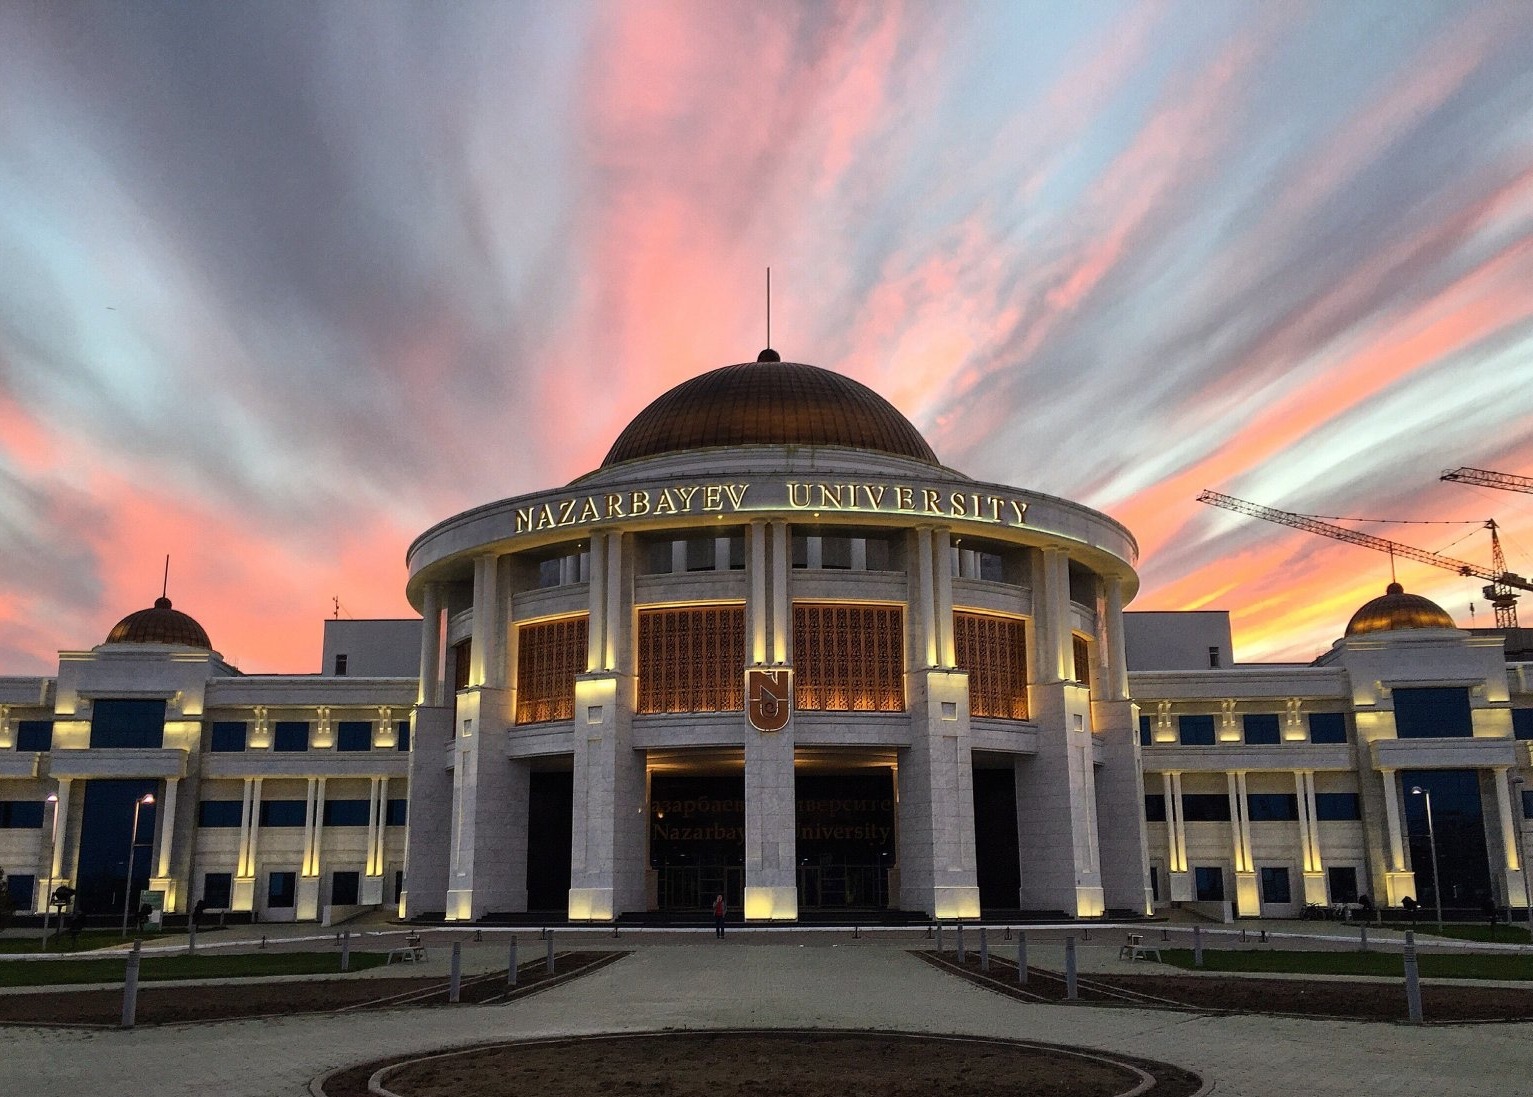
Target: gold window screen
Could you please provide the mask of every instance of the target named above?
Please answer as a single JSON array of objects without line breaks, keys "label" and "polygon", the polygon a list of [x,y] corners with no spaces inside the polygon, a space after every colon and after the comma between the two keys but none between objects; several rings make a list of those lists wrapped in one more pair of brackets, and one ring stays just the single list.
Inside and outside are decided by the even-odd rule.
[{"label": "gold window screen", "polygon": [[1025,631],[1023,620],[986,614],[956,612],[954,616],[956,656],[957,666],[969,674],[969,702],[971,716],[1019,720],[1028,719]]},{"label": "gold window screen", "polygon": [[1090,650],[1088,640],[1079,634],[1072,634],[1073,676],[1075,682],[1090,684]]},{"label": "gold window screen", "polygon": [[745,613],[741,605],[719,605],[640,611],[638,622],[638,691],[637,710],[640,714],[742,711],[745,652]]},{"label": "gold window screen", "polygon": [[896,606],[800,603],[793,606],[793,657],[796,707],[802,710],[896,712],[904,711],[904,636],[902,608]]},{"label": "gold window screen", "polygon": [[575,677],[586,669],[587,653],[588,619],[582,615],[520,626],[518,630],[517,661],[517,724],[528,724],[572,719],[574,712]]}]

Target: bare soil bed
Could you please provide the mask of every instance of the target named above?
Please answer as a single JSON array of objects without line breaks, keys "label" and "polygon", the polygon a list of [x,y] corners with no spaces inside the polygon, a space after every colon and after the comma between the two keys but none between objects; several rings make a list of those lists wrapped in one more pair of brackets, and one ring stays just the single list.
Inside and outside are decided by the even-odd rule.
[{"label": "bare soil bed", "polygon": [[[447,981],[441,977],[341,978],[213,985],[140,986],[137,1003],[137,1024],[168,1024],[345,1010],[447,1005]],[[114,989],[0,995],[0,1024],[116,1026],[121,1018],[122,991]],[[460,1002],[472,1004],[509,1000],[597,969],[625,955],[619,952],[568,952],[555,955],[555,973],[548,975],[543,958],[519,966],[518,987],[507,995],[504,971],[462,979]]]},{"label": "bare soil bed", "polygon": [[[1302,1015],[1374,1021],[1407,1021],[1407,1006],[1403,983],[1354,982],[1344,978],[1284,979],[1187,975],[1168,967],[1165,974],[1081,974],[1078,1000],[1088,1004],[1180,1009],[1196,1012],[1219,1011]],[[1533,1019],[1533,990],[1490,986],[1422,984],[1423,1013],[1427,1023],[1485,1022]],[[977,957],[971,954],[961,968],[950,955],[918,954],[929,962],[1011,996],[1034,1001],[1064,1001],[1066,988],[1061,973],[1029,966],[1029,983],[1018,986],[1015,963],[992,955],[989,973],[981,973]]]},{"label": "bare soil bed", "polygon": [[[905,1033],[765,1032],[669,1033],[500,1045],[437,1058],[411,1061],[387,1074],[383,1085],[404,1097],[603,1097],[652,1094],[678,1097],[1104,1097],[1126,1093],[1141,1083],[1143,1077],[1123,1064],[1132,1063],[1155,1079],[1145,1097],[1185,1097],[1201,1087],[1198,1077],[1178,1067],[1115,1056],[1108,1062],[1093,1053],[996,1041],[938,1038]],[[382,1065],[374,1062],[331,1076],[325,1083],[326,1097],[366,1097],[368,1077]]]}]

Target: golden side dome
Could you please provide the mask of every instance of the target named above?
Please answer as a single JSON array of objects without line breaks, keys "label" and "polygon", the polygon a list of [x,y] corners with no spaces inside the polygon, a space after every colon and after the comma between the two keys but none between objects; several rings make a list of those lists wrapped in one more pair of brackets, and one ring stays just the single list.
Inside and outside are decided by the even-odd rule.
[{"label": "golden side dome", "polygon": [[122,619],[109,633],[106,643],[152,643],[177,645],[212,650],[208,634],[198,622],[187,614],[173,609],[171,601],[165,597],[157,598],[153,607],[134,612]]},{"label": "golden side dome", "polygon": [[1391,582],[1385,594],[1366,603],[1356,611],[1347,626],[1345,636],[1353,636],[1377,632],[1410,629],[1452,629],[1457,627],[1450,615],[1438,605],[1425,597],[1406,593],[1400,584]]}]

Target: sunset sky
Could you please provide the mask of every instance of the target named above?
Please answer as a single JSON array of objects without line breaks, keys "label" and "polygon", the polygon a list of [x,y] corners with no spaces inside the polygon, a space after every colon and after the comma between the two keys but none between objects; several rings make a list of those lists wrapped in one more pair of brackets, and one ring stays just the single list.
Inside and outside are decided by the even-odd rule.
[{"label": "sunset sky", "polygon": [[[1389,579],[1388,557],[1196,504],[1205,486],[1290,511],[1372,518],[1501,523],[1511,570],[1533,575],[1533,497],[1438,482],[1440,470],[1464,464],[1533,475],[1533,5],[1465,2],[895,3],[262,3],[13,3],[0,6],[0,674],[41,673],[159,595],[164,554],[172,554],[170,595],[244,671],[317,671],[323,616],[404,616],[405,546],[427,525],[469,506],[561,483],[596,466],[621,427],[648,401],[687,376],[754,356],[764,343],[763,269],[774,269],[773,343],[786,357],[845,372],[885,394],[922,429],[943,461],[974,476],[1077,499],[1123,520],[1140,539],[1143,590],[1131,609],[1228,608],[1240,660],[1311,659]],[[1404,562],[1398,577],[1467,624],[1492,624],[1478,581]],[[1466,524],[1357,527],[1489,565],[1488,535]]]}]

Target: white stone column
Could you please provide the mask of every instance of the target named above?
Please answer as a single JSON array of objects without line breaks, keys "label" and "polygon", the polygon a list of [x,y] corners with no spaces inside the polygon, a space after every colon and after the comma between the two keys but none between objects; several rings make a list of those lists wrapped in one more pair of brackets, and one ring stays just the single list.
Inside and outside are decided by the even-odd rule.
[{"label": "white stone column", "polygon": [[441,629],[442,595],[440,583],[426,583],[423,595],[424,604],[421,642],[420,685],[417,699],[419,704],[430,706],[441,705]]},{"label": "white stone column", "polygon": [[401,916],[410,917],[446,911],[450,856],[454,831],[454,775],[448,764],[448,745],[453,739],[451,710],[436,706],[417,708],[413,715],[409,761],[410,809],[407,817],[404,890],[399,904]]},{"label": "white stone column", "polygon": [[621,532],[611,531],[604,535],[607,541],[606,568],[607,575],[605,587],[606,606],[603,629],[603,670],[616,671],[623,654],[620,650],[621,640],[627,636],[629,623],[625,616],[628,612],[623,580],[623,536]]},{"label": "white stone column", "polygon": [[1123,626],[1123,579],[1119,577],[1107,577],[1104,581],[1105,591],[1104,664],[1107,670],[1103,686],[1109,700],[1122,700],[1128,697],[1128,684],[1125,641]]},{"label": "white stone column", "polygon": [[944,527],[933,531],[934,579],[935,604],[933,610],[936,632],[937,665],[945,669],[956,667],[956,653],[954,631],[950,531]]},{"label": "white stone column", "polygon": [[70,817],[70,794],[72,778],[60,777],[57,781],[57,792],[58,800],[54,808],[58,822],[56,826],[57,835],[51,853],[51,876],[55,882],[55,886],[66,879],[65,866],[65,852],[68,845],[68,825]]},{"label": "white stone column", "polygon": [[1182,801],[1182,773],[1173,771],[1169,776],[1171,793],[1168,802],[1168,813],[1172,819],[1174,857],[1177,868],[1171,878],[1171,900],[1176,901],[1194,901],[1195,893],[1187,852],[1186,830]]},{"label": "white stone column", "polygon": [[154,876],[158,878],[169,878],[171,870],[171,857],[176,818],[177,795],[180,778],[168,776],[165,780],[165,786],[160,807],[160,832]]},{"label": "white stone column", "polygon": [[1293,774],[1297,807],[1297,822],[1301,851],[1302,871],[1306,874],[1316,871],[1310,829],[1311,825],[1305,788],[1304,772],[1296,770]]},{"label": "white stone column", "polygon": [[592,534],[590,545],[590,573],[588,591],[588,627],[587,672],[602,670],[605,664],[606,572],[607,542],[604,534]]},{"label": "white stone column", "polygon": [[255,910],[255,882],[258,866],[258,848],[260,825],[261,788],[262,778],[246,778],[242,824],[242,838],[238,872],[233,885],[231,904],[233,910],[246,912]]},{"label": "white stone column", "polygon": [[777,664],[788,664],[792,658],[791,649],[790,592],[791,560],[787,522],[774,520],[771,524],[772,542],[772,588],[771,593],[773,609],[772,624],[772,663]]},{"label": "white stone column", "polygon": [[370,781],[368,831],[365,876],[376,876],[381,874],[379,850],[380,845],[379,838],[382,810],[379,797],[379,777],[373,777]]},{"label": "white stone column", "polygon": [[937,630],[935,618],[935,583],[933,573],[933,541],[932,530],[928,527],[921,527],[916,530],[916,584],[917,604],[914,608],[917,619],[912,623],[917,629],[917,634],[920,639],[918,668],[928,668],[937,666],[939,660]]},{"label": "white stone column", "polygon": [[1035,628],[1038,633],[1040,680],[1045,683],[1073,680],[1073,652],[1069,589],[1069,557],[1066,549],[1052,547],[1041,548],[1040,582],[1034,594]]},{"label": "white stone column", "polygon": [[1507,767],[1497,767],[1492,770],[1492,783],[1495,789],[1501,838],[1506,868],[1512,872],[1520,872],[1520,859],[1516,829],[1517,824],[1513,815],[1512,804],[1507,781]]},{"label": "white stone column", "polygon": [[1379,772],[1383,782],[1383,791],[1389,842],[1388,856],[1389,862],[1385,875],[1388,905],[1397,905],[1404,896],[1415,896],[1416,890],[1415,873],[1406,869],[1404,843],[1401,816],[1400,788],[1396,769],[1383,769]]},{"label": "white stone column", "polygon": [[1168,873],[1180,873],[1186,871],[1178,841],[1177,822],[1177,794],[1173,784],[1173,773],[1163,771],[1161,775],[1166,817],[1166,829],[1168,845]]},{"label": "white stone column", "polygon": [[1238,838],[1235,860],[1236,869],[1235,878],[1236,902],[1241,916],[1259,916],[1261,912],[1259,886],[1251,850],[1251,841],[1247,775],[1245,771],[1236,771],[1233,775],[1233,785],[1235,816]]},{"label": "white stone column", "polygon": [[491,552],[474,558],[473,589],[473,615],[471,624],[469,686],[481,686],[488,683],[495,658],[497,628],[495,599],[498,573],[498,557]]},{"label": "white stone column", "polygon": [[749,525],[748,559],[750,591],[747,613],[750,622],[751,640],[750,663],[761,664],[768,662],[768,622],[772,612],[768,602],[767,526],[764,521],[756,520]]}]

